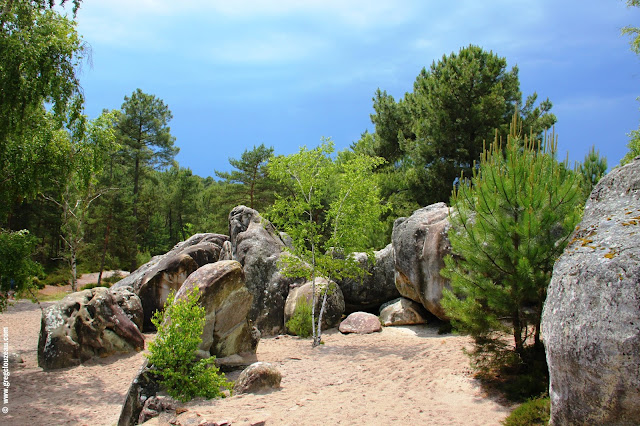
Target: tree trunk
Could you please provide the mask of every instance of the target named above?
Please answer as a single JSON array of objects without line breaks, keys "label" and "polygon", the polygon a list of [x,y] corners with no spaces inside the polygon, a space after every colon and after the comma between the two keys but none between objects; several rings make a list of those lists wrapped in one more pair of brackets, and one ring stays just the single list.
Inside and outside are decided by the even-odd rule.
[{"label": "tree trunk", "polygon": [[314,347],[320,345],[322,342],[321,336],[322,334],[322,326],[321,328],[322,320],[325,311],[326,303],[328,296],[329,289],[328,285],[325,289],[323,296],[323,299],[320,312],[318,317],[317,326],[318,334],[317,332],[317,337],[314,338]]},{"label": "tree trunk", "polygon": [[100,286],[103,272],[105,266],[106,254],[108,248],[108,244],[110,228],[111,216],[112,214],[110,209],[108,218],[104,235],[104,241],[102,254],[101,259],[100,269],[98,277],[97,285]]},{"label": "tree trunk", "polygon": [[133,200],[133,210],[134,228],[132,238],[132,243],[133,247],[130,262],[130,271],[132,272],[137,269],[138,231],[138,218],[137,205],[138,201],[139,181],[139,172],[140,160],[138,155],[136,154],[135,160],[134,177]]}]

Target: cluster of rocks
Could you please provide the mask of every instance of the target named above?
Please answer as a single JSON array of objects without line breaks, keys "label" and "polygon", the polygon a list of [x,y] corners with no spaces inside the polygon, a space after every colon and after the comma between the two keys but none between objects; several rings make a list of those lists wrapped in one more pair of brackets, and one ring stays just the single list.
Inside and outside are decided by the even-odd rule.
[{"label": "cluster of rocks", "polygon": [[[202,295],[201,302],[207,309],[207,320],[200,355],[210,354],[234,364],[246,365],[252,358],[260,334],[267,336],[287,333],[285,325],[301,297],[312,300],[311,283],[285,276],[280,269],[280,258],[288,255],[285,241],[275,228],[256,211],[244,206],[238,206],[229,213],[229,236],[209,233],[197,234],[178,244],[166,254],[155,257],[109,289],[96,289],[74,293],[43,312],[39,353],[40,365],[47,369],[75,365],[91,357],[142,349],[144,341],[139,331],[153,331],[152,317],[157,310],[161,310],[172,292],[181,298],[190,288],[197,288]],[[446,234],[448,209],[445,204],[439,203],[416,211],[411,217],[398,219],[394,225],[392,243],[374,254],[374,262],[370,261],[366,253],[355,253],[354,258],[367,273],[361,280],[346,279],[332,284],[318,277],[318,290],[330,285],[331,289],[322,328],[337,327],[345,314],[359,311],[376,312],[386,303],[396,300],[392,308],[385,305],[382,319],[383,325],[424,323],[428,311],[439,318],[446,319],[439,304],[443,288],[449,284],[439,274],[443,257],[450,251]]]}]

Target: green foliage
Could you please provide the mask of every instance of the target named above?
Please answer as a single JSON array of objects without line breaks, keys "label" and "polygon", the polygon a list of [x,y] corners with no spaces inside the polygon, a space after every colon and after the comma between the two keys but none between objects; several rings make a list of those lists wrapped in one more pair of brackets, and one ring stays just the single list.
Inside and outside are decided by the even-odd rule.
[{"label": "green foliage", "polygon": [[416,79],[413,91],[396,102],[392,96],[378,89],[373,99],[374,114],[370,117],[375,126],[375,135],[364,134],[354,149],[385,158],[388,162],[376,170],[381,176],[381,194],[393,212],[386,218],[389,232],[396,217],[408,215],[417,208],[433,203],[448,200],[454,183],[462,173],[470,177],[474,162],[479,161],[486,140],[493,139],[496,128],[501,135],[506,135],[510,118],[521,104],[519,112],[526,133],[532,132],[537,139],[541,138],[542,131],[555,123],[556,117],[550,112],[552,105],[548,98],[536,105],[537,93],[530,95],[523,104],[519,87],[518,70],[515,66],[508,71],[506,59],[472,44],[433,63],[429,69],[423,69]]},{"label": "green foliage", "polygon": [[236,170],[229,172],[215,172],[216,176],[222,178],[227,184],[225,187],[225,197],[232,205],[229,210],[239,204],[244,204],[256,210],[262,210],[271,204],[274,200],[274,189],[275,183],[269,176],[267,169],[267,164],[274,151],[273,147],[267,148],[262,144],[256,148],[255,144],[252,150],[245,150],[239,159],[230,158],[229,162]]},{"label": "green foliage", "polygon": [[[521,138],[518,132],[519,124],[515,115],[505,147],[496,140],[482,156],[470,180],[462,180],[452,194],[449,237],[453,253],[446,258],[442,275],[450,279],[452,291],[445,290],[442,303],[456,328],[470,334],[476,340],[473,355],[477,367],[486,368],[508,365],[519,365],[523,373],[536,365],[540,352],[544,354],[540,336],[540,318],[554,263],[568,242],[569,236],[578,222],[581,202],[580,175],[569,170],[555,159],[556,141],[552,136],[540,143],[526,137]],[[510,346],[505,338],[505,334],[514,336]]]},{"label": "green foliage", "polygon": [[302,338],[307,338],[312,336],[313,330],[312,304],[304,297],[301,297],[297,302],[293,315],[286,323],[286,326],[289,331]]},{"label": "green foliage", "polygon": [[174,146],[175,139],[171,134],[168,124],[173,117],[167,105],[160,99],[152,95],[144,93],[138,88],[130,97],[125,96],[117,121],[118,139],[124,149],[120,153],[123,160],[130,166],[133,179],[132,186],[132,196],[133,232],[130,237],[133,243],[130,255],[130,268],[133,272],[137,267],[136,253],[141,233],[141,217],[139,213],[141,180],[151,169],[161,169],[172,164],[180,148]]},{"label": "green foliage", "polygon": [[541,398],[532,399],[524,403],[514,410],[502,423],[505,426],[524,426],[547,425],[549,424],[550,416],[550,401],[549,397],[539,397]]},{"label": "green foliage", "polygon": [[47,273],[43,281],[44,285],[55,286],[63,286],[68,285],[71,279],[71,272],[69,268],[65,266],[63,267],[59,267]]},{"label": "green foliage", "polygon": [[224,373],[220,373],[214,363],[215,357],[200,360],[196,360],[196,351],[201,343],[203,330],[205,322],[205,309],[198,304],[199,294],[196,288],[184,298],[174,300],[175,294],[170,294],[164,308],[164,315],[157,310],[151,320],[158,330],[155,340],[149,344],[149,352],[147,356],[152,369],[161,379],[161,383],[172,397],[184,402],[198,396],[207,398],[224,397],[221,388],[230,389],[231,384],[226,381]]},{"label": "green foliage", "polygon": [[9,294],[10,291],[14,291],[18,297],[38,289],[34,283],[33,277],[42,273],[42,269],[39,264],[31,260],[31,256],[35,248],[36,240],[27,230],[12,232],[0,228],[0,313],[6,308]]},{"label": "green foliage", "polygon": [[582,183],[585,200],[592,191],[595,186],[605,174],[607,169],[607,161],[605,157],[600,157],[599,151],[595,150],[595,146],[592,146],[585,158],[582,164],[580,164],[579,170],[582,175],[583,180]]},{"label": "green foliage", "polygon": [[87,48],[75,29],[75,23],[55,11],[46,8],[38,1],[12,1],[2,5],[0,17],[0,224],[4,223],[12,206],[27,199],[33,199],[64,167],[68,147],[60,132],[66,125],[77,137],[83,132],[83,120],[81,113],[83,98],[77,74],[87,52]]},{"label": "green foliage", "polygon": [[620,162],[620,166],[624,165],[632,161],[635,157],[640,156],[640,130],[632,130],[628,135],[630,139],[627,146],[629,150],[621,160]]},{"label": "green foliage", "polygon": [[[313,150],[308,150],[303,146],[297,154],[272,158],[269,164],[269,172],[273,178],[278,180],[288,189],[287,196],[279,196],[268,215],[275,225],[286,232],[293,239],[293,256],[285,256],[280,259],[285,275],[308,278],[313,284],[313,296],[312,307],[314,346],[320,343],[322,312],[317,317],[318,327],[314,326],[316,322],[315,306],[317,298],[315,286],[315,277],[325,276],[328,280],[360,276],[364,273],[349,254],[355,251],[371,251],[372,236],[382,228],[380,217],[384,210],[380,202],[377,179],[372,170],[382,163],[382,159],[361,154],[344,154],[336,160],[332,160],[333,142],[324,139],[322,144]],[[323,307],[327,296],[328,287],[322,293]]]}]

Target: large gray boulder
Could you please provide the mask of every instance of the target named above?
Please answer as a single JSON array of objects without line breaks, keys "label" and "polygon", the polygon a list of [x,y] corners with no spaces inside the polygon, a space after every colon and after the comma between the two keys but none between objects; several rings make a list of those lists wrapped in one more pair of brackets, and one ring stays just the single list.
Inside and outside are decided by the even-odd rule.
[{"label": "large gray boulder", "polygon": [[595,187],[585,207],[583,219],[562,255],[555,264],[542,317],[542,330],[550,376],[551,422],[555,424],[606,424],[610,425],[639,424],[640,415],[640,156],[634,161],[609,173]]},{"label": "large gray boulder", "polygon": [[173,291],[177,291],[189,275],[203,265],[218,261],[224,242],[228,241],[228,237],[223,235],[210,233],[202,233],[194,235],[188,239],[175,245],[171,250],[164,255],[155,257],[149,262],[143,265],[127,277],[115,284],[113,288],[130,286],[140,298],[143,306],[143,329],[148,330],[154,330],[151,319],[156,310],[162,310],[169,294]]},{"label": "large gray boulder", "polygon": [[253,359],[255,355],[258,342],[254,338],[248,316],[252,303],[253,297],[246,287],[244,274],[241,266],[237,261],[225,260],[203,266],[189,276],[175,296],[175,301],[184,298],[192,291],[196,289],[199,295],[199,304],[205,308],[205,317],[206,321],[199,350],[200,357],[206,358],[212,355],[222,358],[237,354]]},{"label": "large gray boulder", "polygon": [[430,312],[439,318],[444,320],[448,319],[440,303],[443,289],[449,287],[449,281],[440,275],[440,271],[444,266],[444,257],[450,253],[451,247],[448,239],[447,232],[450,226],[448,219],[448,207],[443,203],[437,203],[415,211],[409,218],[400,218],[395,221],[392,233],[392,244],[394,253],[395,271],[395,285],[402,296],[421,303]]},{"label": "large gray boulder", "polygon": [[269,336],[284,333],[284,308],[290,285],[297,281],[280,274],[278,263],[285,247],[283,240],[270,222],[263,218],[256,210],[243,206],[236,206],[229,214],[229,230],[233,259],[237,261],[242,265],[245,275],[247,287],[254,297],[249,316],[262,335]]},{"label": "large gray boulder", "polygon": [[[345,304],[343,295],[340,287],[324,278],[316,277],[316,300],[315,313],[316,317],[319,315],[322,305],[324,290],[328,287],[327,299],[321,325],[322,330],[333,328],[339,325],[343,314],[345,310]],[[313,299],[313,286],[312,282],[307,282],[302,285],[291,289],[287,298],[284,310],[284,318],[285,324],[294,314],[297,306],[301,299],[305,299],[310,306]]]},{"label": "large gray boulder", "polygon": [[377,309],[384,303],[401,296],[395,284],[395,269],[392,244],[390,244],[382,250],[374,252],[374,257],[373,262],[370,262],[366,253],[353,253],[354,258],[367,273],[362,279],[344,279],[337,282],[341,289],[344,296],[345,304],[345,309],[348,313],[357,311]]},{"label": "large gray boulder", "polygon": [[144,338],[137,327],[128,317],[119,305],[109,289],[100,287],[73,293],[43,310],[38,347],[38,365],[46,370],[75,366],[94,357],[105,357],[115,354],[142,350],[144,346]]}]

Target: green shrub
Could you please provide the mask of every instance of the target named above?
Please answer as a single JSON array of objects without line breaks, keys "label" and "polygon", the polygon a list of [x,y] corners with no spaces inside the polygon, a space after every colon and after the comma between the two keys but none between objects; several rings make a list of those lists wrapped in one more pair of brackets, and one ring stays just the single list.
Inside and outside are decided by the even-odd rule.
[{"label": "green shrub", "polygon": [[44,285],[55,286],[62,286],[70,284],[72,276],[70,269],[67,267],[60,267],[46,274],[46,276],[43,281]]},{"label": "green shrub", "polygon": [[287,329],[296,335],[302,338],[309,338],[312,334],[312,304],[304,297],[299,297],[293,316],[286,322]]},{"label": "green shrub", "polygon": [[542,398],[532,399],[524,403],[517,408],[501,423],[506,426],[518,426],[541,425],[548,425],[550,417],[550,401],[549,397],[540,397]]},{"label": "green shrub", "polygon": [[232,384],[226,381],[224,373],[220,373],[217,367],[213,364],[215,357],[197,360],[195,352],[202,341],[201,337],[205,322],[205,309],[198,304],[199,292],[195,289],[184,298],[174,301],[174,293],[170,293],[164,308],[164,314],[156,311],[151,322],[156,326],[158,331],[155,340],[149,344],[149,353],[147,357],[153,370],[160,378],[160,382],[171,396],[180,401],[185,402],[197,396],[208,398],[224,397],[221,388],[230,389]]}]

